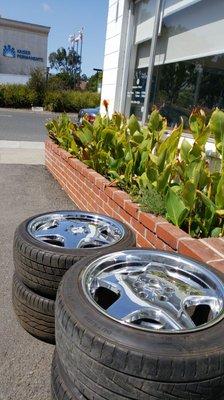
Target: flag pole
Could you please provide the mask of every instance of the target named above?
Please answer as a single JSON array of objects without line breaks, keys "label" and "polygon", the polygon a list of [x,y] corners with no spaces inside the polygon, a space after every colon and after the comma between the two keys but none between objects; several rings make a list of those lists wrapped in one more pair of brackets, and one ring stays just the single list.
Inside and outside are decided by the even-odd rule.
[{"label": "flag pole", "polygon": [[82,58],[83,44],[83,29],[84,31],[83,26],[80,33],[81,42],[80,49],[80,76],[82,71],[81,67],[82,63]]}]

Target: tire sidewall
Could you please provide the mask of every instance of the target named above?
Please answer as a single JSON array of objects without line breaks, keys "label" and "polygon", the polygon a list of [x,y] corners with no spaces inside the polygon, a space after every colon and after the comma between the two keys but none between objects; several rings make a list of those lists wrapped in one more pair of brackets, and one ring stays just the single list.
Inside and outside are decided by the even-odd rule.
[{"label": "tire sidewall", "polygon": [[[143,331],[120,323],[110,318],[99,311],[87,298],[82,287],[82,279],[85,269],[96,257],[91,257],[80,261],[66,273],[60,286],[57,301],[60,297],[67,314],[74,324],[78,323],[84,329],[89,331],[99,340],[110,342],[114,346],[118,345],[139,354],[164,358],[172,360],[182,358],[189,359],[200,362],[202,358],[206,358],[211,356],[224,357],[224,343],[223,339],[224,327],[224,318],[212,326],[198,331],[182,333],[167,333]],[[208,265],[203,265],[206,269],[211,271],[217,275],[224,284],[224,275]]]}]

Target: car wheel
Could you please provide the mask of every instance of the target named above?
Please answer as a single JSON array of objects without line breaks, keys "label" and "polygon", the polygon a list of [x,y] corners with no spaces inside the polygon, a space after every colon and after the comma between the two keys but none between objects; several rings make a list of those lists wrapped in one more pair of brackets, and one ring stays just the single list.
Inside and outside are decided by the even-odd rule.
[{"label": "car wheel", "polygon": [[60,364],[60,360],[59,359],[56,351],[54,351],[51,370],[51,385],[52,399],[55,400],[86,400],[86,396],[85,398],[78,390],[69,380]]},{"label": "car wheel", "polygon": [[145,400],[150,399],[220,400],[224,398],[224,276],[213,268],[177,254],[145,249],[131,249],[83,260],[67,272],[59,289],[56,302],[56,347],[60,361],[70,380],[76,383],[78,390],[83,394],[87,385],[89,391],[87,397],[93,392],[98,396],[110,399],[112,393],[116,399],[128,398]]},{"label": "car wheel", "polygon": [[55,298],[58,286],[62,277],[69,267],[83,258],[91,255],[104,254],[109,251],[113,251],[121,249],[125,247],[131,247],[135,245],[135,237],[132,231],[124,224],[116,220],[106,216],[80,211],[56,211],[49,213],[41,214],[30,218],[20,224],[16,230],[14,237],[14,264],[17,273],[25,284],[32,289],[41,294],[48,297]]},{"label": "car wheel", "polygon": [[12,300],[15,313],[22,327],[29,333],[35,337],[39,339],[48,343],[55,344],[55,325],[54,310],[55,302],[52,300],[46,298],[35,293],[25,286],[23,282],[20,280],[16,274],[13,275],[12,294]]}]

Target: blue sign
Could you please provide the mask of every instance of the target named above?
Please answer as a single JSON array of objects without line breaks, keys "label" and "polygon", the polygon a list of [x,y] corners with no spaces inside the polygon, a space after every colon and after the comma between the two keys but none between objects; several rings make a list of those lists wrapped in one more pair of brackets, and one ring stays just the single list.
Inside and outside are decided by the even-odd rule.
[{"label": "blue sign", "polygon": [[14,50],[16,49],[9,44],[3,46],[3,56],[11,58],[18,58],[27,60],[43,62],[43,58],[41,57],[39,57],[33,56],[29,50],[20,49]]},{"label": "blue sign", "polygon": [[9,45],[4,45],[3,50],[3,56],[11,58],[16,58],[16,53],[15,48],[8,44]]}]

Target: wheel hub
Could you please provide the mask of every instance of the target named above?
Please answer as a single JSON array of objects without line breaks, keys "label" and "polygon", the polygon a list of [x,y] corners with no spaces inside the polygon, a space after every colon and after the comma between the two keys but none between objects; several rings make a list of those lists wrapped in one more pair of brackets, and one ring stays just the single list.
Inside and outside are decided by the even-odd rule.
[{"label": "wheel hub", "polygon": [[93,262],[83,273],[82,281],[83,289],[90,302],[101,312],[120,323],[132,326],[132,328],[153,331],[158,330],[170,333],[190,332],[200,330],[212,326],[224,317],[224,285],[217,275],[205,266],[194,261],[177,254],[139,249],[132,249],[106,255]]},{"label": "wheel hub", "polygon": [[91,247],[91,248],[108,246],[119,242],[124,236],[124,227],[117,221],[108,217],[81,211],[58,211],[60,212],[46,214],[33,219],[29,224],[27,229],[30,235],[36,239],[36,240],[44,242],[54,246],[74,249],[77,248],[86,248]]}]

